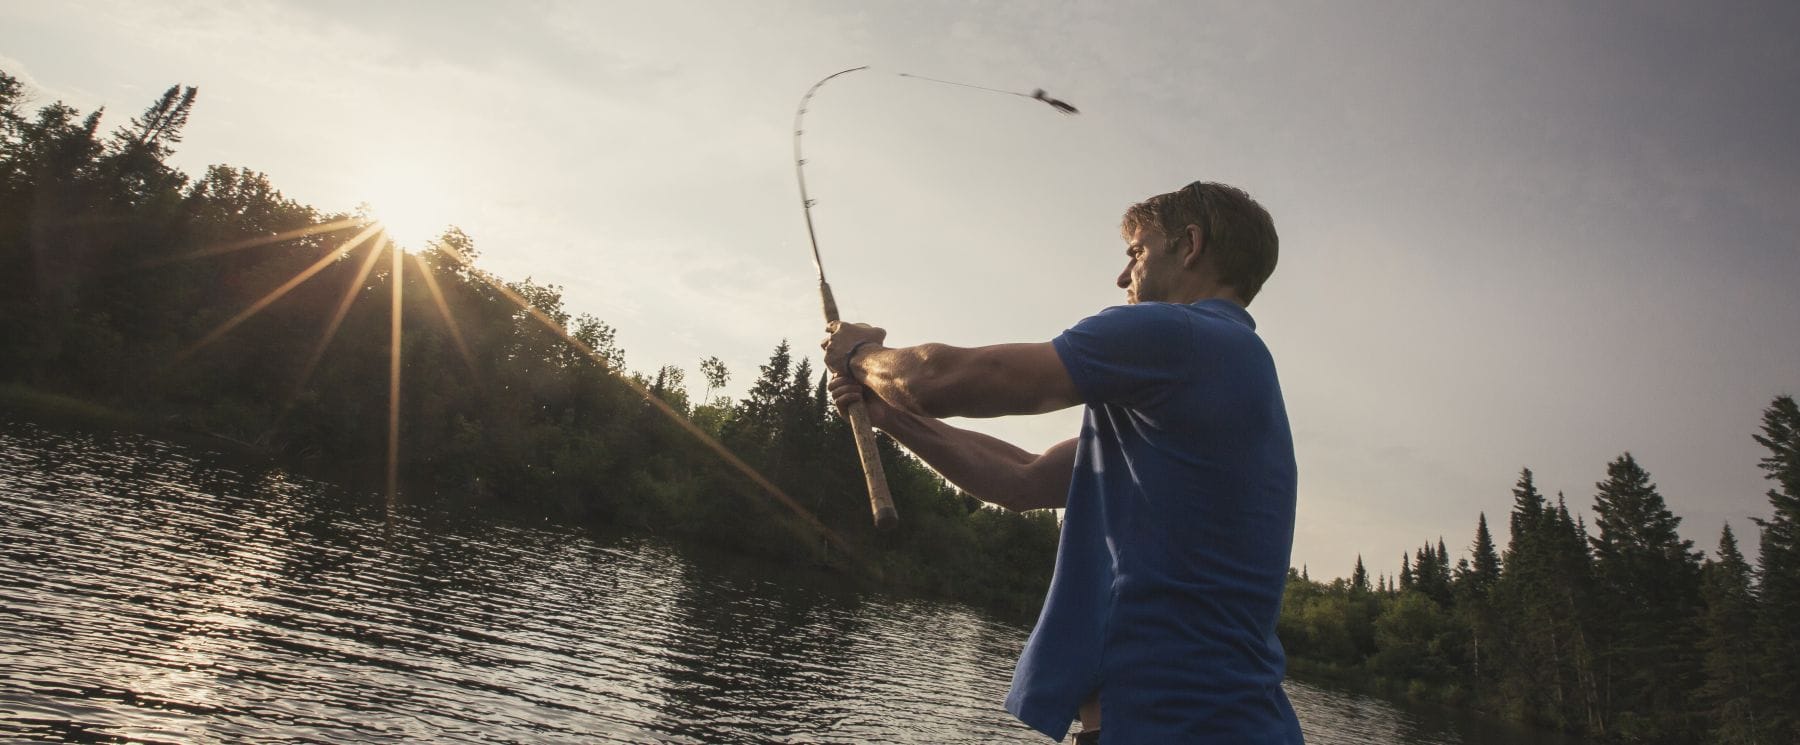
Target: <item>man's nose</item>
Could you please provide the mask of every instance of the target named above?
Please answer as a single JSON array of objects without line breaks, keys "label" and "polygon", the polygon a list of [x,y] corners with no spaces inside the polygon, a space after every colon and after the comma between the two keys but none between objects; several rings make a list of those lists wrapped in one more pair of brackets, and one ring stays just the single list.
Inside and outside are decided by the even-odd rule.
[{"label": "man's nose", "polygon": [[1130,285],[1130,264],[1122,271],[1116,280],[1116,286],[1122,289],[1128,289]]}]

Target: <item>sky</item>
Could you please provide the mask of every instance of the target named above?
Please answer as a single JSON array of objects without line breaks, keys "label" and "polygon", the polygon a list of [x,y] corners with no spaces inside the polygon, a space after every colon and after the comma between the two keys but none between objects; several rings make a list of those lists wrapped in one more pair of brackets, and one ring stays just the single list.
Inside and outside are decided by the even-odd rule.
[{"label": "sky", "polygon": [[[1374,573],[1395,574],[1402,553],[1441,537],[1454,555],[1465,555],[1483,511],[1501,540],[1520,468],[1591,521],[1593,495],[1608,462],[1629,450],[1650,473],[1695,547],[1711,551],[1726,521],[1753,552],[1753,517],[1769,514],[1754,432],[1774,396],[1800,393],[1800,51],[1800,7],[1790,3],[1593,3],[683,2],[25,2],[0,2],[0,68],[26,82],[39,106],[59,99],[119,126],[174,83],[199,87],[199,101],[173,163],[194,175],[219,162],[262,171],[290,197],[334,213],[365,203],[433,230],[454,224],[473,236],[488,270],[563,286],[568,307],[613,324],[633,370],[678,364],[698,383],[701,357],[723,357],[740,395],[782,338],[817,362],[822,320],[794,175],[792,121],[800,96],[822,76],[869,64],[821,89],[806,118],[807,173],[824,264],[846,318],[885,326],[893,344],[1043,342],[1098,309],[1123,302],[1119,216],[1131,203],[1200,179],[1240,185],[1271,210],[1281,237],[1281,264],[1250,308],[1279,365],[1301,476],[1293,563],[1317,577],[1347,576],[1359,554]],[[1078,409],[1034,417],[957,422],[1038,450],[1077,433]],[[901,72],[1025,92],[1041,87],[1083,110],[1068,118],[1030,100],[908,80]]]}]

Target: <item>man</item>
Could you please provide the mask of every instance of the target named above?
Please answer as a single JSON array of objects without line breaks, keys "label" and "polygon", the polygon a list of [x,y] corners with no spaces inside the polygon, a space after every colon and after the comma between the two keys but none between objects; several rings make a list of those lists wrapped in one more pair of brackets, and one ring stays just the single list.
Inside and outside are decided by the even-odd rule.
[{"label": "man", "polygon": [[[1006,708],[1033,729],[1061,739],[1078,713],[1084,726],[1076,741],[1109,743],[1301,743],[1299,725],[1280,685],[1286,660],[1275,631],[1291,546],[1297,483],[1291,436],[1273,362],[1246,309],[1276,265],[1278,240],[1269,214],[1243,191],[1220,184],[1198,182],[1129,207],[1122,223],[1128,263],[1116,281],[1128,300],[1081,321],[1049,343],[960,348],[936,344],[887,349],[884,330],[862,324],[834,324],[823,346],[837,404],[863,400],[874,423],[973,496],[1015,510],[1066,507],[1055,571],[1039,621],[1017,664]],[[1081,435],[1038,454],[938,421],[949,416],[985,417],[1046,412],[1085,403]]]}]

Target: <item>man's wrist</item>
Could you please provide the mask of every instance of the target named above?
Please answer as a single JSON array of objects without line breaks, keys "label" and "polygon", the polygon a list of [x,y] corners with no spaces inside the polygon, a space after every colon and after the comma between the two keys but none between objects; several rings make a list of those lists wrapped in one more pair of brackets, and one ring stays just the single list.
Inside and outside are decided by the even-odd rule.
[{"label": "man's wrist", "polygon": [[880,344],[873,340],[865,339],[852,346],[845,358],[845,371],[846,375],[851,381],[860,385],[864,384],[857,375],[854,361],[857,354],[867,345],[873,345],[879,348]]}]

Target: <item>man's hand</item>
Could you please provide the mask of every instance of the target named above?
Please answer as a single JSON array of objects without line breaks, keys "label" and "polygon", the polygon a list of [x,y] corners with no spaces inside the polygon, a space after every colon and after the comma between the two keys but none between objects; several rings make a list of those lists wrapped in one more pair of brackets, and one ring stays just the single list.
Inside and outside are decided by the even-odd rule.
[{"label": "man's hand", "polygon": [[861,342],[871,342],[863,345],[863,352],[869,351],[869,347],[879,347],[885,340],[887,331],[878,327],[857,323],[845,323],[840,321],[828,324],[826,328],[828,335],[823,341],[821,346],[825,353],[824,364],[832,372],[854,378],[847,369],[849,355]]},{"label": "man's hand", "polygon": [[885,430],[889,429],[895,418],[901,415],[878,396],[870,395],[863,386],[835,372],[828,382],[828,391],[841,416],[847,419],[849,406],[859,401],[863,403],[873,426]]}]

